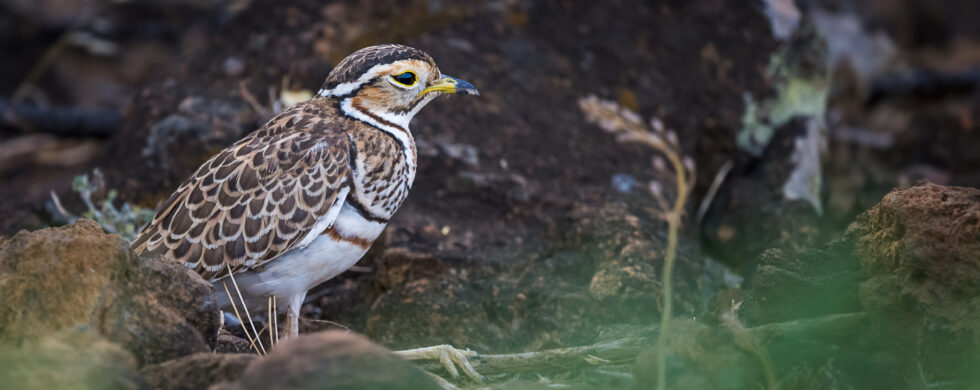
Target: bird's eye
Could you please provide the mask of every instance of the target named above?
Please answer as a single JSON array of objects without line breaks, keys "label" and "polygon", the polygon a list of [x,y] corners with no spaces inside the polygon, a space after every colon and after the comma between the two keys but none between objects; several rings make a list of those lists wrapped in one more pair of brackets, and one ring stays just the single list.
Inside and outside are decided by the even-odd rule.
[{"label": "bird's eye", "polygon": [[417,81],[417,78],[414,72],[407,71],[400,74],[391,76],[393,79],[400,84],[410,87],[414,85]]}]

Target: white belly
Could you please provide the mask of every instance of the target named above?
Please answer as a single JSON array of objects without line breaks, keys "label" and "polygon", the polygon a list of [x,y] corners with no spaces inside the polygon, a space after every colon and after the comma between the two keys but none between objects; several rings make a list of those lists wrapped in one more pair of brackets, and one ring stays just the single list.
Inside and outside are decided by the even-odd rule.
[{"label": "white belly", "polygon": [[[285,302],[289,299],[301,294],[305,294],[309,289],[345,271],[355,264],[367,251],[370,244],[378,237],[386,224],[366,220],[350,206],[345,203],[331,228],[335,234],[319,234],[305,247],[294,249],[267,263],[263,269],[255,271],[247,271],[235,275],[235,279],[244,298],[251,309],[263,310],[269,296],[276,296],[278,302]],[[229,290],[234,288],[227,277],[215,282],[217,301],[222,308],[231,307],[220,283],[227,282]],[[240,302],[236,296],[235,301]]]}]

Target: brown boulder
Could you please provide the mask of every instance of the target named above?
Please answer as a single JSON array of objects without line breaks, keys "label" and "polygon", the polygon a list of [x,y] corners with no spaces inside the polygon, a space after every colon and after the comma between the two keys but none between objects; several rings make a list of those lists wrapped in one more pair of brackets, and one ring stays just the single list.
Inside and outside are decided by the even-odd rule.
[{"label": "brown boulder", "polygon": [[[668,363],[667,388],[678,389],[735,389],[762,388],[763,378],[762,371],[757,359],[736,344],[730,332],[687,319],[676,319],[670,322],[670,334],[666,346],[668,353]],[[634,377],[633,389],[651,389],[656,387],[657,379],[657,350],[655,346],[649,348],[638,356],[633,369]]]},{"label": "brown boulder", "polygon": [[140,365],[151,364],[198,352],[210,352],[219,324],[219,313],[213,301],[211,285],[184,267],[154,259],[140,259],[128,248],[128,244],[117,235],[106,234],[93,221],[81,220],[73,225],[19,233],[0,244],[0,341],[35,339],[62,329],[79,325],[90,325],[111,341],[117,342],[133,353]]},{"label": "brown boulder", "polygon": [[131,354],[116,344],[109,341],[90,329],[81,328],[68,330],[17,343],[10,342],[0,343],[0,389],[46,390],[51,389],[105,389],[134,390],[146,387],[137,374],[135,360]]},{"label": "brown boulder", "polygon": [[206,389],[213,385],[233,381],[239,378],[245,369],[258,356],[253,354],[230,354],[198,353],[162,363],[143,367],[140,372],[153,390],[187,390]]},{"label": "brown boulder", "polygon": [[443,344],[448,343],[459,346],[477,346],[489,339],[499,338],[500,334],[489,319],[483,305],[486,297],[479,292],[479,287],[458,278],[450,277],[417,279],[397,287],[381,296],[372,306],[367,318],[365,332],[380,343],[397,348],[408,348],[413,346]]},{"label": "brown boulder", "polygon": [[908,319],[910,324],[925,324],[927,328],[947,330],[956,333],[972,333],[974,342],[980,344],[980,263],[980,190],[971,188],[940,186],[931,183],[889,193],[876,207],[860,216],[851,231],[858,235],[857,250],[863,267],[871,278],[861,286],[861,301],[863,306],[870,311]]},{"label": "brown boulder", "polygon": [[249,365],[238,381],[220,386],[220,390],[232,390],[321,389],[326,390],[349,389],[440,389],[433,379],[412,364],[393,355],[390,351],[371,342],[363,336],[341,331],[325,331],[312,334],[305,334],[277,345],[265,359],[256,359]]}]

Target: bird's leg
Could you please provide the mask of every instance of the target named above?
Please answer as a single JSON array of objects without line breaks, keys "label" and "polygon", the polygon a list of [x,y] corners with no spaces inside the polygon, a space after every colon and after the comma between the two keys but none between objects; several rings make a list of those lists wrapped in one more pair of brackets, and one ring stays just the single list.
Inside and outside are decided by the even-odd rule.
[{"label": "bird's leg", "polygon": [[286,334],[284,338],[289,339],[298,336],[299,326],[299,321],[300,309],[303,303],[306,293],[305,293],[295,295],[289,298],[286,310],[286,321],[284,330]]},{"label": "bird's leg", "polygon": [[394,354],[408,360],[438,360],[455,379],[459,380],[460,376],[456,366],[460,367],[466,375],[476,382],[481,383],[485,383],[485,378],[475,370],[467,358],[479,356],[477,352],[468,349],[464,350],[457,349],[447,344],[442,345],[399,351],[394,351]]}]

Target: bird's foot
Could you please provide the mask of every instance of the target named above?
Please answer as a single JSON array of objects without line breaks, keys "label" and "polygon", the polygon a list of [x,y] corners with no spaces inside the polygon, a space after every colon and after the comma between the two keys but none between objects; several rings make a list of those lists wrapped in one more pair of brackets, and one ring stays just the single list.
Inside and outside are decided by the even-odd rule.
[{"label": "bird's foot", "polygon": [[460,350],[448,344],[434,346],[400,351],[395,351],[394,354],[408,360],[439,360],[454,379],[458,381],[460,379],[459,368],[469,377],[473,380],[479,383],[485,383],[486,379],[482,375],[477,372],[469,361],[469,358],[478,356],[477,352],[468,349],[464,350]]}]

